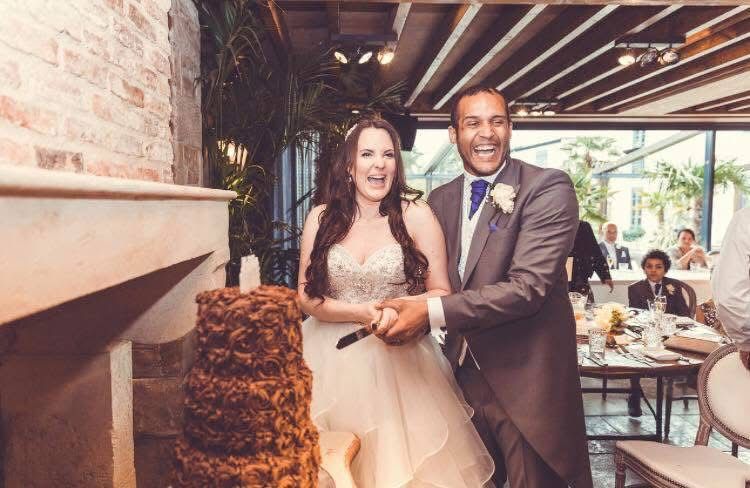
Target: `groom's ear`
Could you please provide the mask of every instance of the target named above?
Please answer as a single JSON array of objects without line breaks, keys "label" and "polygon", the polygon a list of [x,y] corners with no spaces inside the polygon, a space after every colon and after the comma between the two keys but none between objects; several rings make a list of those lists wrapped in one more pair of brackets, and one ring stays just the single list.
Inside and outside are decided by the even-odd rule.
[{"label": "groom's ear", "polygon": [[455,129],[453,126],[449,126],[448,130],[450,142],[453,144],[457,144],[457,134]]}]

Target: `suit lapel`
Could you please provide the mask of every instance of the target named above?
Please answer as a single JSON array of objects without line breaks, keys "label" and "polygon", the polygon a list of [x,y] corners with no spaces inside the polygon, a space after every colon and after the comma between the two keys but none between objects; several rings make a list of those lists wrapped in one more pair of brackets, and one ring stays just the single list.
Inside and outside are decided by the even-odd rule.
[{"label": "suit lapel", "polygon": [[448,263],[449,277],[453,290],[459,290],[461,281],[458,272],[458,262],[461,252],[462,203],[463,201],[463,184],[464,178],[462,176],[449,183],[444,196],[444,203],[443,208],[446,226],[445,231],[446,242],[448,249]]},{"label": "suit lapel", "polygon": [[[467,257],[463,278],[461,285],[461,291],[465,287],[476,265],[488,239],[490,234],[490,222],[492,221],[498,229],[506,226],[511,214],[506,214],[487,201],[484,205],[477,222]],[[518,161],[508,158],[506,166],[495,180],[494,184],[502,183],[512,186],[518,194],[519,168]]]}]

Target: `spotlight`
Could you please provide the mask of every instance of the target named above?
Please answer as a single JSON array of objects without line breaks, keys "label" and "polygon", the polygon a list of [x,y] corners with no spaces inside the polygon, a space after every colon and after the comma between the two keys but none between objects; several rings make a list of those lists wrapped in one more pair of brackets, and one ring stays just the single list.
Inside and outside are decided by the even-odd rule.
[{"label": "spotlight", "polygon": [[640,56],[639,63],[641,67],[646,67],[658,61],[659,55],[659,51],[654,47],[650,47]]},{"label": "spotlight", "polygon": [[631,48],[627,48],[624,54],[618,58],[618,63],[623,66],[629,66],[635,63],[636,59]]},{"label": "spotlight", "polygon": [[532,110],[530,113],[531,116],[537,117],[542,115],[542,112],[539,110]]},{"label": "spotlight", "polygon": [[544,110],[543,115],[548,116],[552,116],[556,114],[556,111],[548,108],[549,109]]},{"label": "spotlight", "polygon": [[394,51],[390,48],[384,48],[378,53],[377,57],[378,61],[381,65],[385,65],[391,63],[395,55]]},{"label": "spotlight", "polygon": [[361,54],[358,60],[358,64],[364,64],[366,63],[372,58],[373,54],[372,50],[368,50]]},{"label": "spotlight", "polygon": [[528,110],[524,107],[522,106],[516,111],[516,115],[523,117],[528,116],[529,114]]},{"label": "spotlight", "polygon": [[342,51],[338,50],[335,50],[333,54],[336,60],[343,64],[347,64],[348,60],[346,56]]},{"label": "spotlight", "polygon": [[661,51],[659,57],[659,64],[666,65],[673,64],[679,61],[680,57],[678,52],[674,48],[670,47]]},{"label": "spotlight", "polygon": [[360,110],[356,109],[353,109],[352,108],[351,113],[356,115],[359,114],[360,114]]}]

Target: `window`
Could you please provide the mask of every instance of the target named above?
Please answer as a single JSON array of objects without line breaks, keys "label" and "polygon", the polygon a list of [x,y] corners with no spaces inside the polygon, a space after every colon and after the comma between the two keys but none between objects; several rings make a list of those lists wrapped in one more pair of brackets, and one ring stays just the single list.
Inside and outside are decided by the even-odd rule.
[{"label": "window", "polygon": [[638,228],[642,226],[642,193],[641,189],[635,189],[635,188],[631,190],[631,205],[630,224],[631,228]]}]

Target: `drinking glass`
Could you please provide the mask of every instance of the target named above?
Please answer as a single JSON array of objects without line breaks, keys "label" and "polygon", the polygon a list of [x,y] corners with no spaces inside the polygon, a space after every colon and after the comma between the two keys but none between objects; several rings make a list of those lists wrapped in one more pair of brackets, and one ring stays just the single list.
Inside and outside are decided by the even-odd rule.
[{"label": "drinking glass", "polygon": [[661,332],[662,336],[668,336],[673,335],[676,331],[676,325],[677,317],[673,315],[665,315],[662,319],[660,326],[661,326]]},{"label": "drinking glass", "polygon": [[605,329],[598,327],[593,327],[588,329],[589,355],[596,357],[604,358],[605,354],[607,333]]},{"label": "drinking glass", "polygon": [[642,338],[644,345],[645,349],[650,350],[657,350],[662,348],[662,336],[660,328],[658,325],[654,324],[644,328],[642,332]]},{"label": "drinking glass", "polygon": [[585,315],[586,311],[585,309],[588,299],[588,297],[576,292],[571,292],[568,294],[573,309],[575,320],[577,323],[585,319]]}]

